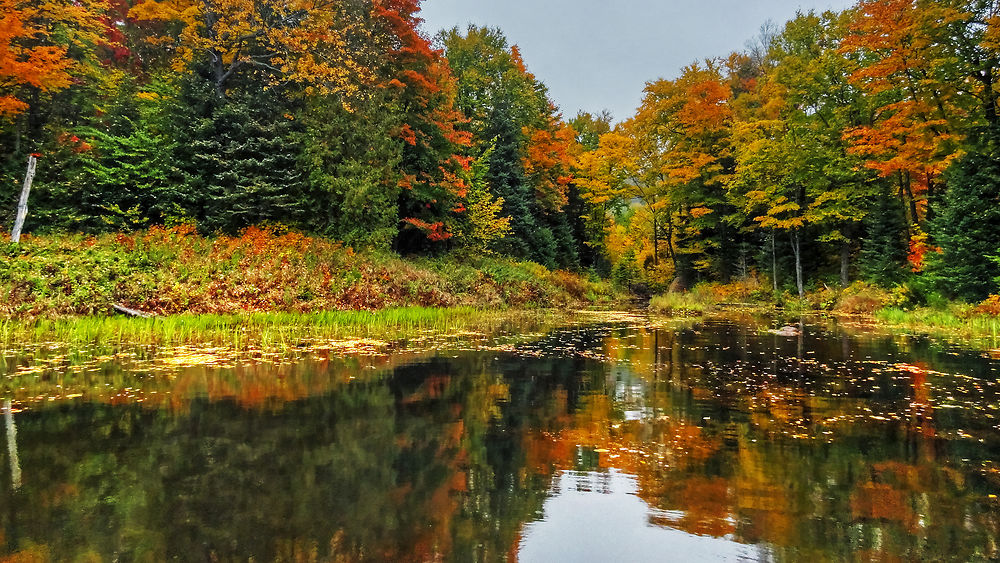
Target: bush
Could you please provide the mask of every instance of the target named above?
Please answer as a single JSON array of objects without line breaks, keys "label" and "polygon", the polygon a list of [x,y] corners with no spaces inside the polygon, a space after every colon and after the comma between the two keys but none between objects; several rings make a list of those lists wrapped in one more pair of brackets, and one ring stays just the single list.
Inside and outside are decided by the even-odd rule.
[{"label": "bush", "polygon": [[977,314],[998,317],[1000,317],[1000,295],[992,295],[978,305],[973,311]]},{"label": "bush", "polygon": [[896,295],[892,292],[864,282],[858,281],[843,290],[836,302],[835,310],[840,313],[853,314],[872,314],[879,310],[891,305],[896,305]]},{"label": "bush", "polygon": [[597,283],[569,271],[550,271],[539,264],[496,258],[455,257],[408,261],[387,253],[356,253],[338,243],[293,232],[279,226],[246,228],[239,236],[202,237],[191,225],[88,237],[77,235],[27,237],[21,245],[0,245],[0,318],[60,317],[109,313],[113,303],[159,314],[195,313],[304,312],[327,310],[365,310],[412,306],[543,307],[581,305],[595,301],[611,301],[618,298],[607,283]]},{"label": "bush", "polygon": [[714,308],[714,304],[706,293],[696,293],[692,291],[687,293],[666,293],[655,296],[650,300],[649,307],[649,311],[653,313],[667,315],[701,314],[709,311]]}]

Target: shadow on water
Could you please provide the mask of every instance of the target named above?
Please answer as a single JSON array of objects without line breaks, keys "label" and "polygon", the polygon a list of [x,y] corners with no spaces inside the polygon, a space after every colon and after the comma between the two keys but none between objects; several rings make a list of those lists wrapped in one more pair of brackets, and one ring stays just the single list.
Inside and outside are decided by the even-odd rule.
[{"label": "shadow on water", "polygon": [[718,320],[659,326],[628,318],[565,328],[516,346],[481,346],[411,355],[337,357],[336,353],[273,363],[177,363],[171,367],[111,357],[80,370],[22,367],[6,384],[0,471],[0,553],[41,560],[92,559],[100,560],[469,561],[858,560],[985,560],[998,557],[1000,462],[1000,361],[923,339],[848,334],[833,326],[805,324],[801,335],[786,337],[767,332],[768,323]]}]

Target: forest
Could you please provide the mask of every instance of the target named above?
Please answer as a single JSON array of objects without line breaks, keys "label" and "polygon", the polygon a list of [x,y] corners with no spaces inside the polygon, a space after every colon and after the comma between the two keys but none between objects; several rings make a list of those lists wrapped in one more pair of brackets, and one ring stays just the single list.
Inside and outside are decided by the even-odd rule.
[{"label": "forest", "polygon": [[84,242],[133,240],[153,231],[223,237],[290,232],[340,245],[342,252],[463,261],[489,257],[527,262],[646,293],[689,290],[700,283],[755,280],[761,291],[804,297],[809,291],[861,282],[890,290],[897,304],[921,305],[945,299],[977,303],[1000,291],[1000,2],[989,0],[863,0],[846,12],[802,13],[782,25],[768,24],[737,53],[693,62],[683,69],[650,69],[651,79],[636,114],[617,120],[605,111],[564,116],[519,50],[499,29],[473,26],[430,33],[421,26],[419,0],[0,0],[0,226],[10,231],[29,158],[38,160],[25,228],[29,244],[5,247],[0,279],[13,289],[32,241],[78,233]]}]

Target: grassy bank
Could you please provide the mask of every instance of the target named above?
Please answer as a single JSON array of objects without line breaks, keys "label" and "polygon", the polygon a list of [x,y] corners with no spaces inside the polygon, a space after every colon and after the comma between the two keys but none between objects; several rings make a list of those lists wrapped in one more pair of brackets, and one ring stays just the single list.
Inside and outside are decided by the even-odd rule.
[{"label": "grassy bank", "polygon": [[687,293],[668,293],[656,296],[650,300],[649,311],[654,314],[681,316],[713,314],[725,309],[740,308],[761,313],[794,315],[815,313],[852,317],[889,329],[967,339],[988,339],[996,345],[1000,341],[1000,297],[994,296],[980,304],[970,304],[940,300],[932,306],[918,306],[907,302],[905,292],[901,290],[887,290],[858,282],[846,288],[825,287],[807,293],[804,300],[786,293],[776,293],[762,287],[760,283],[752,279],[729,284],[701,283]]},{"label": "grassy bank", "polygon": [[874,318],[877,323],[886,327],[936,335],[951,336],[976,339],[987,339],[996,345],[1000,340],[1000,317],[964,311],[969,308],[959,306],[957,311],[926,308],[908,310],[892,307],[881,309],[874,314]]},{"label": "grassy bank", "polygon": [[[204,237],[189,226],[96,236],[66,235],[26,237],[19,246],[0,242],[0,319],[27,321],[108,315],[113,303],[159,315],[243,315],[262,312],[318,314],[308,322],[324,323],[322,311],[348,311],[414,307],[502,309],[507,308],[559,307],[609,303],[618,297],[609,284],[564,271],[551,271],[537,264],[499,258],[458,255],[407,260],[389,253],[359,253],[330,241],[272,229],[251,228],[238,237]],[[210,317],[200,320],[187,316],[178,325],[225,325],[224,317]],[[116,329],[115,321],[95,321],[95,331]],[[41,322],[39,332],[56,330]],[[77,323],[80,331],[89,331],[85,323]]]}]

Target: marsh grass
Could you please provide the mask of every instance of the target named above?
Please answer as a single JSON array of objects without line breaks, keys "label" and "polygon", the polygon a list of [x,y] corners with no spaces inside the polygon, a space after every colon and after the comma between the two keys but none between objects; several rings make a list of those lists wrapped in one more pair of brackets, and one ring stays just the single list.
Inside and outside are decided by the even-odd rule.
[{"label": "marsh grass", "polygon": [[1000,344],[1000,317],[974,313],[961,308],[957,309],[953,308],[946,309],[922,308],[910,310],[891,307],[878,310],[873,317],[878,323],[891,328],[899,328],[936,335],[978,339],[985,339],[995,346]]},{"label": "marsh grass", "polygon": [[702,293],[688,292],[686,293],[666,293],[655,296],[649,301],[649,311],[654,314],[671,315],[700,315],[715,311],[718,305],[710,298]]},{"label": "marsh grass", "polygon": [[495,333],[526,325],[543,323],[554,316],[554,312],[541,310],[523,311],[484,310],[470,307],[441,308],[407,307],[370,311],[328,311],[309,313],[254,313],[242,315],[177,315],[146,319],[121,317],[84,317],[70,320],[0,321],[0,344],[5,350],[27,344],[47,343],[77,347],[87,345],[112,346],[127,345],[144,346],[215,345],[240,350],[251,348],[284,350],[317,342],[338,339],[368,339],[390,342],[472,330],[487,333]]}]

